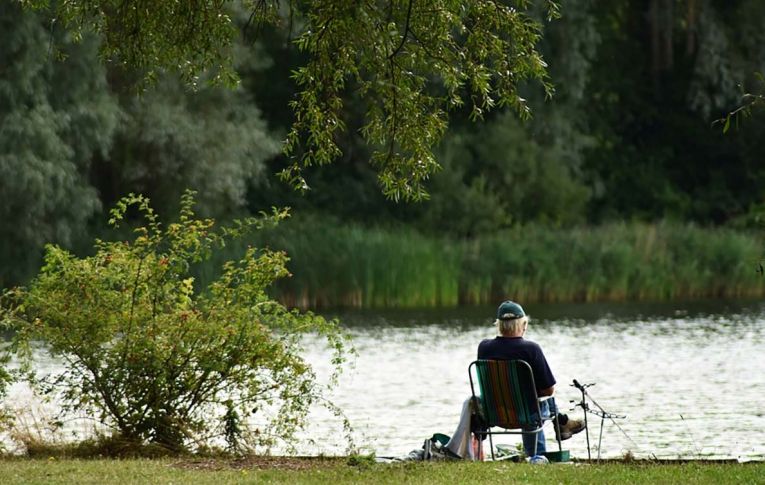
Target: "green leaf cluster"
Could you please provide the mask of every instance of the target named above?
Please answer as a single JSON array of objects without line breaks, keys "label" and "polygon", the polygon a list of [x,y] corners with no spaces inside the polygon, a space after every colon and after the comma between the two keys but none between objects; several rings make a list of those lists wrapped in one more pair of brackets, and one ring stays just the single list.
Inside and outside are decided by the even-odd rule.
[{"label": "green leaf cluster", "polygon": [[[724,117],[715,121],[715,123],[722,124],[722,132],[727,133],[731,126],[731,120],[738,126],[740,117],[746,118],[751,116],[754,108],[761,106],[765,103],[765,95],[758,93],[743,93],[741,100],[741,105],[735,109],[731,111]],[[763,86],[765,86],[765,77],[760,73],[756,73],[758,78],[760,91],[762,91]]]},{"label": "green leaf cluster", "polygon": [[[546,65],[536,47],[540,37],[540,25],[527,14],[530,2],[523,1],[507,3],[481,0],[459,1],[445,0],[423,3],[411,0],[382,2],[342,2],[324,0],[311,2],[306,12],[306,28],[295,43],[310,56],[308,63],[293,73],[299,92],[292,104],[295,117],[284,151],[298,159],[281,174],[298,187],[308,186],[300,174],[302,167],[328,164],[342,153],[336,141],[337,133],[345,130],[343,93],[350,89],[357,91],[367,102],[361,134],[374,149],[371,158],[384,193],[392,199],[418,200],[427,197],[424,182],[440,168],[432,151],[448,127],[448,112],[468,104],[472,119],[482,118],[484,113],[496,107],[510,106],[524,118],[530,114],[526,101],[518,92],[518,84],[528,79],[540,79],[549,95],[553,89],[546,81]],[[548,1],[550,17],[557,15],[556,4]]]},{"label": "green leaf cluster", "polygon": [[142,71],[146,80],[155,80],[162,71],[170,69],[179,73],[189,84],[196,85],[200,72],[215,68],[217,81],[233,84],[236,77],[232,69],[230,44],[236,33],[225,8],[227,0],[191,0],[180,2],[170,2],[159,0],[128,2],[113,0],[82,0],[61,2],[46,0],[18,0],[24,7],[32,9],[49,9],[55,13],[53,21],[72,28],[76,40],[88,32],[97,32],[105,38],[100,50],[104,58]]},{"label": "green leaf cluster", "polygon": [[[121,2],[113,0],[80,0],[72,2],[52,2],[48,0],[21,0],[28,8],[49,8],[57,19],[79,36],[88,31],[100,32],[103,40],[101,51],[106,59],[140,71],[144,80],[155,80],[162,71],[178,72],[186,83],[196,87],[203,72],[213,82],[234,83],[237,78],[232,64],[237,9],[250,11],[250,24],[287,25],[299,29],[294,43],[308,56],[307,63],[292,72],[299,90],[291,104],[295,116],[283,150],[292,160],[281,176],[297,188],[308,188],[301,171],[306,167],[331,163],[343,153],[337,139],[346,129],[343,112],[347,92],[357,92],[365,99],[366,109],[361,133],[374,148],[371,159],[385,194],[394,200],[426,198],[424,183],[439,167],[432,150],[448,126],[449,111],[467,104],[474,119],[496,107],[510,106],[525,118],[530,112],[525,99],[518,93],[518,84],[530,79],[541,81],[547,94],[553,93],[546,77],[546,65],[537,49],[541,26],[529,13],[534,1],[440,0],[425,2],[402,0],[355,2],[333,0],[289,1],[286,10],[275,0],[230,2],[219,0]],[[549,20],[558,15],[557,4],[550,0],[543,0]]]},{"label": "green leaf cluster", "polygon": [[[111,212],[111,224],[118,226],[135,210],[144,220],[132,241],[96,241],[94,255],[80,258],[55,245],[46,246],[45,266],[27,288],[14,290],[2,312],[2,319],[17,331],[15,348],[28,366],[34,360],[31,343],[41,341],[52,356],[62,362],[62,370],[31,378],[37,389],[52,396],[61,405],[62,413],[86,413],[130,440],[155,443],[177,450],[226,437],[238,446],[271,445],[277,438],[288,439],[301,426],[311,404],[321,399],[322,386],[316,383],[314,371],[301,357],[300,337],[308,333],[323,335],[334,350],[333,366],[337,374],[345,357],[345,341],[335,322],[313,314],[289,310],[268,296],[267,290],[277,279],[287,276],[285,253],[249,247],[239,261],[226,262],[219,277],[199,292],[190,271],[233,238],[286,217],[286,210],[218,228],[213,220],[197,218],[193,209],[193,193],[187,193],[182,200],[179,220],[164,226],[144,196],[126,196]],[[255,412],[261,427],[248,426]]]}]

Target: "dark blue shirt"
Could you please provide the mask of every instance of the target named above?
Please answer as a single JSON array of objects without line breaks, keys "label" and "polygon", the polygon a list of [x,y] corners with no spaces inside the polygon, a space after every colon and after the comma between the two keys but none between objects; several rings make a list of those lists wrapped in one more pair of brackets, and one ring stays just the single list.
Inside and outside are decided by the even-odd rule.
[{"label": "dark blue shirt", "polygon": [[477,356],[479,360],[524,360],[529,364],[532,370],[537,390],[546,389],[553,386],[556,382],[540,346],[536,343],[519,337],[505,337],[499,336],[493,339],[488,339],[484,340],[479,344]]}]

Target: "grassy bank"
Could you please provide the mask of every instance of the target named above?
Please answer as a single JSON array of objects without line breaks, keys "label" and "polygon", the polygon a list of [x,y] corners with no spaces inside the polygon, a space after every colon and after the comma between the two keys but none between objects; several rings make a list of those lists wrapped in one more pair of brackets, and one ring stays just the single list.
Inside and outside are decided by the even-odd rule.
[{"label": "grassy bank", "polygon": [[343,462],[333,462],[318,466],[294,469],[259,469],[248,466],[231,466],[207,462],[183,462],[168,460],[34,460],[21,459],[0,461],[0,484],[93,484],[114,483],[125,484],[172,483],[195,484],[310,483],[324,484],[363,483],[482,483],[547,483],[590,484],[594,483],[665,484],[716,484],[725,483],[748,484],[761,483],[765,472],[765,464],[713,464],[697,463],[675,464],[620,464],[537,466],[504,462],[494,463],[416,463],[389,465],[350,466]]},{"label": "grassy bank", "polygon": [[762,235],[725,229],[709,229],[687,224],[613,224],[590,228],[564,229],[528,227],[492,236],[465,240],[428,237],[409,229],[393,230],[371,229],[302,220],[291,220],[274,229],[258,234],[253,244],[286,250],[290,254],[293,277],[278,283],[278,297],[289,304],[307,307],[347,306],[354,307],[413,307],[489,303],[510,297],[527,302],[574,301],[670,300],[709,297],[749,297],[765,295],[765,278],[757,272],[763,252]]}]

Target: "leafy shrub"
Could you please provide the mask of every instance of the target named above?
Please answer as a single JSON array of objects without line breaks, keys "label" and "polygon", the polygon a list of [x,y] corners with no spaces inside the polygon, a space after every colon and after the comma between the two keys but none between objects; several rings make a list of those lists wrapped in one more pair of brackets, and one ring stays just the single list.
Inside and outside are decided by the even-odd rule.
[{"label": "leafy shrub", "polygon": [[[7,370],[7,365],[10,360],[10,356],[1,342],[0,345],[0,431],[4,430],[11,421],[11,417],[7,410],[3,405],[5,397],[7,393],[7,387],[10,382],[12,382],[12,378],[11,373]],[[0,442],[0,451],[3,451],[3,446]]]},{"label": "leafy shrub", "polygon": [[[145,224],[135,230],[135,241],[95,241],[95,254],[81,259],[54,245],[47,246],[44,266],[28,288],[12,291],[13,304],[3,309],[3,318],[17,330],[16,344],[20,356],[29,366],[34,356],[31,343],[40,340],[63,365],[63,369],[33,380],[36,387],[57,397],[64,413],[84,412],[116,430],[123,439],[154,443],[176,450],[207,442],[214,437],[243,441],[250,446],[272,444],[277,437],[288,439],[301,426],[310,405],[321,398],[321,389],[310,366],[300,356],[299,338],[306,333],[321,333],[334,349],[334,379],[344,362],[345,342],[335,323],[316,315],[288,310],[265,293],[274,281],[287,275],[285,253],[249,247],[240,261],[224,263],[220,276],[205,288],[196,290],[191,272],[195,264],[210,258],[213,252],[249,230],[284,218],[287,212],[236,222],[228,228],[217,228],[213,219],[197,219],[193,210],[193,192],[182,197],[179,220],[164,227],[144,197],[131,195],[118,203],[109,222],[116,227],[136,208]],[[246,432],[248,417],[258,411],[265,428]]]}]

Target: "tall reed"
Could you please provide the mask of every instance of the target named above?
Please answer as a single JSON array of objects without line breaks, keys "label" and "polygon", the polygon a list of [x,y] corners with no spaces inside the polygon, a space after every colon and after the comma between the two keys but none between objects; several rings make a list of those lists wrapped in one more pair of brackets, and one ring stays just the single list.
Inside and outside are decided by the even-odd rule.
[{"label": "tall reed", "polygon": [[[467,288],[482,287],[481,293],[467,292],[462,295],[464,301],[483,303],[510,296],[527,301],[661,300],[706,297],[737,297],[762,295],[765,288],[765,278],[756,272],[762,255],[762,241],[757,235],[724,229],[707,229],[688,224],[622,224],[570,230],[556,230],[533,226],[474,241],[470,254],[465,259],[460,281]],[[485,271],[491,271],[491,278],[486,277]]]},{"label": "tall reed", "polygon": [[457,305],[459,297],[458,285],[460,266],[460,247],[452,241],[425,237],[411,229],[388,230],[363,228],[359,226],[326,224],[303,219],[290,221],[272,230],[260,233],[260,243],[275,249],[285,250],[291,258],[290,266],[293,276],[277,285],[282,300],[302,307],[335,306],[409,307]]},{"label": "tall reed", "polygon": [[524,301],[668,300],[707,297],[737,297],[765,295],[765,277],[757,273],[762,255],[762,241],[759,234],[667,222],[657,224],[621,223],[571,229],[554,229],[537,226],[529,226],[469,240],[457,240],[424,236],[409,228],[384,230],[297,218],[258,234],[252,244],[285,250],[291,256],[290,269],[294,275],[277,285],[278,297],[288,304],[303,307],[349,306],[356,307],[415,307],[489,303],[508,297]]}]

